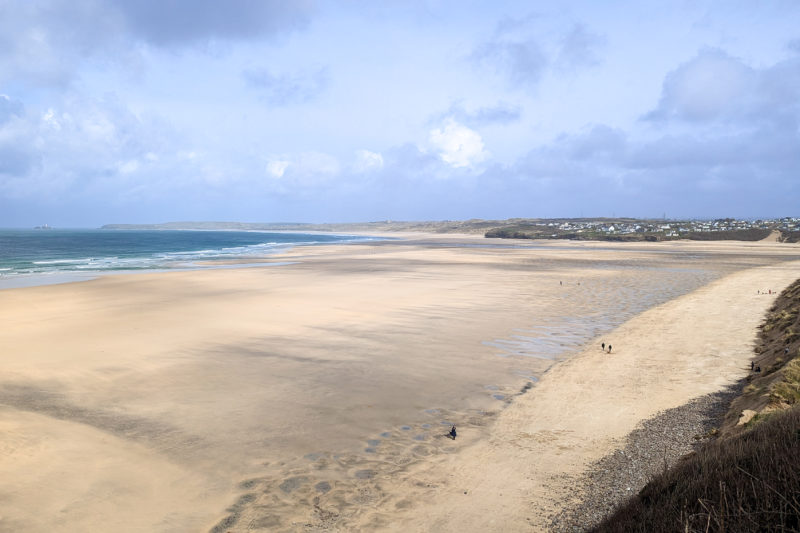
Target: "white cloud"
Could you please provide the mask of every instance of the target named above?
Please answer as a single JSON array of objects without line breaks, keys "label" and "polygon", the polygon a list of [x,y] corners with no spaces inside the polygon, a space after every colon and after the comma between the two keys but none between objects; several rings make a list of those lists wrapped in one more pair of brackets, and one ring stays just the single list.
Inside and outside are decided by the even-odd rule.
[{"label": "white cloud", "polygon": [[195,160],[198,156],[197,152],[189,150],[182,150],[178,151],[176,155],[179,160],[184,161],[188,161]]},{"label": "white cloud", "polygon": [[42,119],[45,124],[55,130],[61,130],[61,125],[57,119],[56,120],[55,112],[51,107],[43,114]]},{"label": "white cloud", "polygon": [[[329,181],[331,177],[339,174],[340,170],[339,161],[331,155],[319,152],[302,152],[293,154],[285,154],[269,158],[265,168],[267,174],[276,180],[272,183],[280,188],[287,187],[298,189],[308,188],[323,184]],[[281,185],[276,185],[279,180]]]},{"label": "white cloud", "polygon": [[123,163],[118,164],[118,168],[120,173],[125,174],[130,174],[136,172],[139,168],[139,162],[136,160],[130,160]]},{"label": "white cloud", "polygon": [[281,178],[290,164],[290,162],[285,160],[272,160],[267,163],[266,168],[266,172],[270,175],[275,178]]},{"label": "white cloud", "polygon": [[369,151],[369,150],[362,149],[356,151],[356,160],[353,167],[356,172],[362,173],[374,170],[378,170],[384,166],[384,161],[383,156],[379,153]]},{"label": "white cloud", "polygon": [[439,154],[440,159],[455,168],[473,167],[477,164],[487,159],[489,155],[485,150],[483,140],[477,132],[449,118],[442,128],[432,129],[429,135],[429,141]]}]

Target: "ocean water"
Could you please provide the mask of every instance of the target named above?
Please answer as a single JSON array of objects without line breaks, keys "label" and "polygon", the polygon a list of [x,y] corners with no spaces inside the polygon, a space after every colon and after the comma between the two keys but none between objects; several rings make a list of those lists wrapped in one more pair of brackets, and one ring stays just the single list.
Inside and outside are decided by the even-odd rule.
[{"label": "ocean water", "polygon": [[17,287],[89,279],[103,273],[136,271],[182,269],[213,268],[215,262],[252,259],[279,252],[294,246],[354,242],[371,238],[348,235],[258,232],[254,231],[130,230],[70,229],[29,230],[0,229],[0,288]]}]

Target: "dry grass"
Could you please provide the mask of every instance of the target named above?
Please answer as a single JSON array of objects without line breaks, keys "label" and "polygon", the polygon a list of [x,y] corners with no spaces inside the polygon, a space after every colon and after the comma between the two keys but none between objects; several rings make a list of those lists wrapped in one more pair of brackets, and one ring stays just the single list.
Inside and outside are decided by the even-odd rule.
[{"label": "dry grass", "polygon": [[623,507],[592,531],[605,533],[638,531],[645,532],[724,532],[800,531],[800,464],[797,460],[800,452],[800,406],[784,411],[775,413],[753,426],[752,430],[729,439],[722,439],[709,443],[666,474],[659,475]]},{"label": "dry grass", "polygon": [[800,359],[794,359],[783,367],[783,380],[775,384],[773,388],[772,393],[777,401],[782,401],[791,405],[800,404]]}]

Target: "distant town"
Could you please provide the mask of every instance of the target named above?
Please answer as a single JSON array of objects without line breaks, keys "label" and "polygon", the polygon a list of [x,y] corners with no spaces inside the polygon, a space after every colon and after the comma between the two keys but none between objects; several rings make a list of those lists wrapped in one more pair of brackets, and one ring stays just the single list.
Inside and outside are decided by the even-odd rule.
[{"label": "distant town", "polygon": [[797,242],[800,231],[800,217],[786,217],[778,219],[744,219],[726,218],[712,220],[622,219],[560,219],[529,221],[499,227],[486,232],[487,237],[594,240],[629,240],[658,241],[680,239],[705,240],[760,240],[774,236],[776,241],[787,242]]}]

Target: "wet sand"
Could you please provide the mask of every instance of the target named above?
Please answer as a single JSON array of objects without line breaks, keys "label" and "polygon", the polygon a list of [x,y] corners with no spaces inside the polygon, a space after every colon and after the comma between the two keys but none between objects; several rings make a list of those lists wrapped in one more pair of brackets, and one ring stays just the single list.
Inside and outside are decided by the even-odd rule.
[{"label": "wet sand", "polygon": [[[798,247],[766,243],[708,244],[511,243],[471,237],[430,237],[378,243],[297,248],[274,259],[280,266],[107,277],[87,282],[0,291],[2,370],[0,374],[0,476],[7,481],[0,489],[0,530],[55,531],[351,530],[355,529],[438,530],[516,530],[536,519],[537,505],[558,493],[552,476],[575,470],[605,451],[648,414],[728,383],[749,358],[749,341],[770,297],[756,297],[756,289],[779,291],[799,270],[784,263],[800,256]],[[653,332],[670,341],[671,327],[690,332],[702,322],[705,333],[698,343],[653,342]],[[614,337],[616,369],[611,375],[594,347],[600,336]],[[737,331],[716,332],[716,322],[742,320]],[[452,422],[460,429],[456,442],[444,436]],[[502,514],[510,521],[490,522],[488,516]],[[463,500],[476,490],[487,493],[471,501]],[[675,373],[661,391],[664,372]],[[641,402],[645,390],[658,401]]]}]

